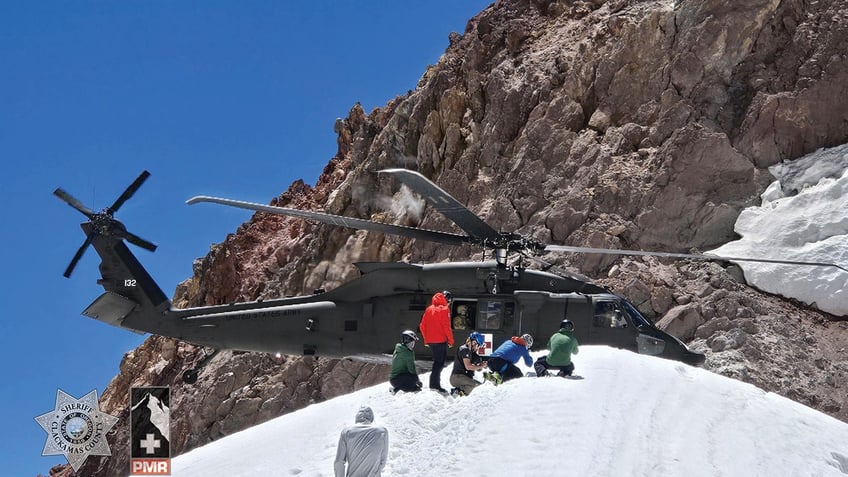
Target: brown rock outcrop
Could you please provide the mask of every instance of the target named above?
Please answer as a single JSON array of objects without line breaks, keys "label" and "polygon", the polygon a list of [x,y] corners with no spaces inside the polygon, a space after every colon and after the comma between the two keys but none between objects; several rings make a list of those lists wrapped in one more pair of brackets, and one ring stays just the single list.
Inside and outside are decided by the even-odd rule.
[{"label": "brown rock outcrop", "polygon": [[[742,208],[755,203],[769,178],[766,166],[848,141],[848,5],[838,0],[643,1],[631,0],[514,0],[497,2],[469,21],[463,36],[453,34],[443,58],[423,74],[417,89],[367,114],[357,105],[336,126],[338,149],[313,188],[299,181],[270,203],[443,230],[455,230],[447,220],[427,208],[422,216],[387,211],[384,198],[403,199],[395,183],[377,176],[377,169],[406,166],[423,172],[497,229],[512,230],[548,243],[680,251],[706,248],[732,239],[734,220]],[[632,300],[642,312],[688,339],[708,356],[706,368],[753,383],[848,421],[848,329],[832,316],[747,288],[717,264],[679,263],[588,255],[545,258],[593,277]],[[124,418],[114,434],[126,433],[126,398],[130,384],[171,384],[175,453],[181,452],[286,412],[385,379],[385,370],[344,361],[289,357],[282,362],[248,352],[219,354],[192,389],[179,383],[179,373],[200,358],[198,348],[154,337],[124,359],[121,373],[103,395],[103,409]],[[195,275],[177,287],[175,306],[201,305],[286,295],[336,286],[354,275],[353,261],[378,260],[436,261],[466,258],[480,252],[306,223],[295,219],[257,214],[195,263]],[[126,468],[124,456],[90,461],[81,475],[109,475]]]}]

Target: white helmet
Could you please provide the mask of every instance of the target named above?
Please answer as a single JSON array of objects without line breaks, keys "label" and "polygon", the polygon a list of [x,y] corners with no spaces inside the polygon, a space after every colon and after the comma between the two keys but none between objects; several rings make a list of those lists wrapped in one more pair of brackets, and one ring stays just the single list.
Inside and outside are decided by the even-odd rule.
[{"label": "white helmet", "polygon": [[401,333],[401,343],[405,345],[411,349],[414,347],[415,342],[419,339],[415,332],[411,330],[406,330]]},{"label": "white helmet", "polygon": [[533,343],[533,337],[529,334],[524,334],[520,337],[526,342],[526,348],[529,349],[532,347]]}]

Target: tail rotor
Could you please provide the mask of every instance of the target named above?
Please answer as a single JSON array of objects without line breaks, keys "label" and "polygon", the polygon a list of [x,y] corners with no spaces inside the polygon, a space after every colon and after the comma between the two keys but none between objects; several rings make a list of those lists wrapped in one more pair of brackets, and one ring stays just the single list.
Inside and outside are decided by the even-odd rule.
[{"label": "tail rotor", "polygon": [[156,250],[156,245],[126,230],[125,226],[113,217],[115,213],[127,200],[131,198],[149,176],[149,172],[144,170],[136,179],[116,200],[111,206],[99,212],[94,212],[73,196],[59,187],[54,191],[55,195],[88,218],[90,227],[84,227],[88,232],[85,240],[72,259],[64,273],[64,277],[69,277],[87,249],[92,243],[96,236],[114,236],[127,241],[152,252]]}]

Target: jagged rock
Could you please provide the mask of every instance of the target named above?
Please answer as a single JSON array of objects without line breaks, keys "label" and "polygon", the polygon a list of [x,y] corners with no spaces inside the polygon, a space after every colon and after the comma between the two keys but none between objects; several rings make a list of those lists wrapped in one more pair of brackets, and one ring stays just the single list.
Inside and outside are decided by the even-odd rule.
[{"label": "jagged rock", "polygon": [[656,323],[657,327],[683,340],[688,341],[694,337],[697,328],[706,322],[699,311],[699,306],[693,303],[676,306],[670,310]]},{"label": "jagged rock", "polygon": [[[426,69],[416,89],[367,114],[358,104],[334,124],[339,146],[313,188],[299,181],[269,203],[365,218],[380,216],[399,224],[451,231],[453,225],[429,208],[422,214],[387,214],[384,198],[398,197],[395,183],[377,178],[377,169],[407,166],[421,171],[498,229],[517,232],[550,243],[682,251],[707,248],[733,238],[732,226],[740,209],[756,202],[770,177],[765,167],[824,147],[848,142],[848,12],[842,0],[772,0],[707,1],[590,1],[508,0],[497,2],[469,21],[463,35],[451,35],[448,49],[437,64]],[[649,319],[662,316],[666,326],[708,356],[704,367],[800,401],[848,422],[848,325],[820,312],[748,288],[717,265],[589,255],[551,257],[556,264],[596,278],[602,284],[632,299]],[[181,384],[179,374],[201,358],[201,349],[154,336],[124,358],[120,373],[102,395],[101,409],[122,419],[107,438],[126,443],[129,385],[172,385],[172,447],[176,454],[289,411],[386,379],[386,368],[308,357],[275,358],[251,353],[221,353],[209,364],[194,387]],[[338,286],[357,272],[349,263],[359,260],[437,261],[468,258],[480,250],[409,241],[307,223],[293,218],[257,214],[195,264],[194,275],[176,288],[174,304],[183,307],[288,295]],[[127,469],[126,446],[113,444],[112,459],[89,459],[79,475],[114,475]]]}]

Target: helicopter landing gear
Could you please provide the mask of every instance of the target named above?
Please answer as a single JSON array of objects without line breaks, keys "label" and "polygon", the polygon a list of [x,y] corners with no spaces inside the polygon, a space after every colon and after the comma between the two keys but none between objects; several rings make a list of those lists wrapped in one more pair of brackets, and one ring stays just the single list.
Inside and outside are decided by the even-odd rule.
[{"label": "helicopter landing gear", "polygon": [[211,352],[207,352],[204,348],[204,356],[197,364],[195,368],[189,369],[183,372],[182,379],[184,383],[189,384],[193,384],[197,382],[199,375],[200,370],[216,355],[221,350],[215,349]]}]

